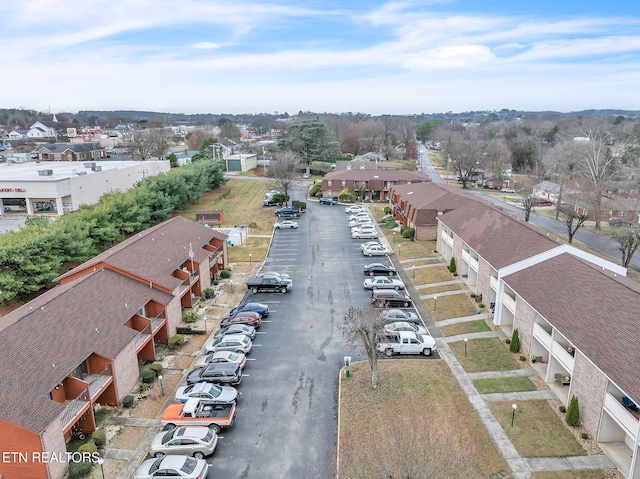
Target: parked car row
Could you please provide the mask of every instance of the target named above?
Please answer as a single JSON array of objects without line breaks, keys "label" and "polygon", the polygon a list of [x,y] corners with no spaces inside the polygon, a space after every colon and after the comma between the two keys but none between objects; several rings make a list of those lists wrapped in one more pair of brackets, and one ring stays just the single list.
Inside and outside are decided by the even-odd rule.
[{"label": "parked car row", "polygon": [[269,305],[261,303],[249,302],[231,309],[227,317],[221,321],[221,328],[214,332],[203,348],[204,354],[195,360],[194,367],[187,376],[187,384],[178,388],[175,395],[176,403],[168,406],[162,415],[162,423],[167,428],[153,438],[149,453],[151,458],[146,460],[136,469],[135,479],[162,477],[206,478],[209,467],[204,458],[214,453],[221,429],[233,425],[239,395],[236,387],[242,380],[242,371],[246,364],[246,356],[252,350],[252,341],[263,318],[269,317]]}]

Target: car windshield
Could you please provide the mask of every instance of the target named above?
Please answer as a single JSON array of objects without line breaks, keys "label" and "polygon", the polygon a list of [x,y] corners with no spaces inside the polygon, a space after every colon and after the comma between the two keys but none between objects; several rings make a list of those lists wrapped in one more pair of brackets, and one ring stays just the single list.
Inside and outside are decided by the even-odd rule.
[{"label": "car windshield", "polygon": [[218,386],[214,385],[213,384],[207,392],[213,397],[217,397],[221,394],[221,390]]},{"label": "car windshield", "polygon": [[213,437],[214,433],[213,429],[208,429],[208,430],[207,434],[201,439],[205,442],[210,442]]},{"label": "car windshield", "polygon": [[161,462],[162,462],[162,458],[159,458],[150,466],[149,470],[149,474],[152,474],[158,470]]},{"label": "car windshield", "polygon": [[239,357],[240,356],[236,353],[233,353],[233,352],[228,355],[228,360],[231,361],[237,361]]},{"label": "car windshield", "polygon": [[169,431],[163,436],[161,443],[162,441],[162,444],[165,444],[172,439],[174,434],[176,430],[174,429],[173,429]]},{"label": "car windshield", "polygon": [[193,458],[189,457],[187,457],[186,456],[184,465],[181,468],[182,471],[188,474],[190,474],[194,471],[197,464],[197,460]]}]

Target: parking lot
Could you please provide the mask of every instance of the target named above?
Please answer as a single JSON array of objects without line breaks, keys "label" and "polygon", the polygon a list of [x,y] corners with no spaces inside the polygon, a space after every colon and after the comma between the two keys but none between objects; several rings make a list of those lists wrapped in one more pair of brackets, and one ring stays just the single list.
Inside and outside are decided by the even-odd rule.
[{"label": "parking lot", "polygon": [[[362,240],[351,239],[344,207],[324,205],[312,202],[298,219],[299,229],[276,230],[264,270],[287,272],[293,281],[293,290],[287,294],[249,293],[245,300],[269,304],[271,314],[258,330],[242,384],[238,388],[241,394],[235,424],[231,429],[223,431],[216,452],[207,460],[211,465],[210,477],[262,478],[267,477],[334,477],[335,447],[337,427],[337,383],[344,356],[349,354],[354,361],[366,358],[364,352],[347,349],[338,326],[349,307],[368,305],[371,294],[363,288],[363,265],[377,260],[363,256],[359,246]],[[265,214],[273,215],[275,221],[274,208],[265,208]]]}]

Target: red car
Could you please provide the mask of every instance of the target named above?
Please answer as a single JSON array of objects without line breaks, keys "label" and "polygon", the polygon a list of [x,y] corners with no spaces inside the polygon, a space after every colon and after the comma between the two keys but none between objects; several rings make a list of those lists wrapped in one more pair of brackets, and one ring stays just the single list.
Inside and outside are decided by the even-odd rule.
[{"label": "red car", "polygon": [[220,326],[223,328],[229,326],[233,324],[244,324],[252,326],[255,328],[259,327],[261,323],[261,316],[258,312],[246,311],[244,312],[240,312],[235,315],[231,317],[224,318],[221,322]]}]

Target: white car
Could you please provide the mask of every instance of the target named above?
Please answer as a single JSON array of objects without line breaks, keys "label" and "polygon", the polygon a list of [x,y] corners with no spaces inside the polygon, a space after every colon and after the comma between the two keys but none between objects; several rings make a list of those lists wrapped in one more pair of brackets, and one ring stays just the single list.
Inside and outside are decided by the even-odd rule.
[{"label": "white car", "polygon": [[365,289],[377,290],[378,289],[393,289],[398,290],[406,288],[404,284],[400,279],[383,276],[375,276],[365,279],[363,284]]},{"label": "white car", "polygon": [[159,477],[176,477],[186,479],[206,478],[209,468],[208,463],[203,459],[198,459],[182,455],[170,455],[159,458],[145,460],[135,471],[134,479],[153,479]]},{"label": "white car", "polygon": [[379,317],[385,322],[403,322],[418,323],[419,319],[416,313],[410,311],[406,311],[401,309],[390,309],[383,312]]},{"label": "white car", "polygon": [[345,213],[352,214],[354,214],[366,211],[363,207],[356,205],[353,205],[345,207]]},{"label": "white car", "polygon": [[299,225],[298,224],[297,222],[290,220],[283,220],[285,221],[277,222],[273,225],[275,229],[297,229]]},{"label": "white car", "polygon": [[391,252],[390,248],[380,245],[374,245],[369,247],[368,247],[363,250],[363,254],[370,257],[373,256],[384,256],[390,254]]},{"label": "white car", "polygon": [[370,217],[369,213],[365,211],[362,211],[360,212],[350,216],[349,219],[351,221],[356,220],[360,218],[370,219]]},{"label": "white car", "polygon": [[510,188],[505,188],[501,189],[501,192],[508,193],[516,193],[516,191],[514,189]]},{"label": "white car", "polygon": [[239,365],[242,370],[246,364],[246,357],[243,353],[239,353],[232,351],[218,351],[213,353],[201,356],[194,362],[194,367],[203,367],[213,363],[235,363]]},{"label": "white car", "polygon": [[204,349],[207,354],[219,351],[230,351],[247,354],[252,350],[252,342],[246,335],[227,335],[217,339],[213,338],[208,340],[204,345]]},{"label": "white car", "polygon": [[363,251],[367,248],[373,246],[381,246],[381,244],[377,241],[368,241],[370,242],[363,243],[360,245],[360,249]]},{"label": "white car", "polygon": [[208,382],[202,382],[179,387],[174,395],[177,402],[185,403],[189,399],[203,399],[208,402],[220,404],[231,404],[236,402],[238,398],[238,392],[234,387],[228,386],[224,386]]},{"label": "white car", "polygon": [[402,331],[406,331],[413,332],[419,335],[427,335],[428,333],[424,327],[416,324],[404,321],[395,322],[389,323],[384,326],[384,335],[391,335],[397,332]]},{"label": "white car", "polygon": [[212,454],[216,448],[218,437],[216,433],[208,427],[200,426],[183,426],[156,434],[151,444],[149,454],[156,458],[160,458],[166,455],[183,455],[192,456],[197,459],[201,459]]},{"label": "white car", "polygon": [[378,238],[378,233],[376,229],[374,228],[363,228],[352,231],[352,236],[351,234],[352,239],[358,239],[365,238],[374,239]]}]

